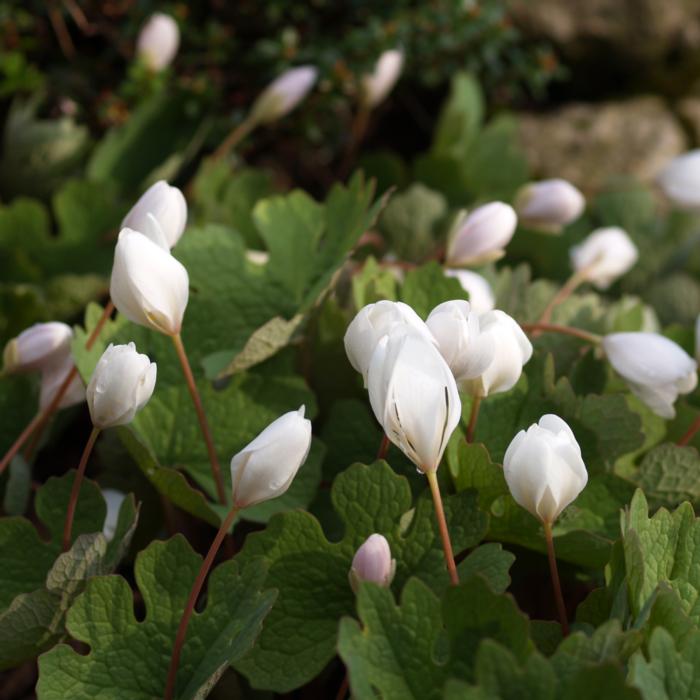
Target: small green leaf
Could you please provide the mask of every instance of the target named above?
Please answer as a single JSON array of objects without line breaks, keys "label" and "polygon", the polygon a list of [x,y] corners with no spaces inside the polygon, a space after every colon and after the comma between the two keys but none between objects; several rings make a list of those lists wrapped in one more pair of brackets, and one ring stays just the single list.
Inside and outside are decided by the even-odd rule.
[{"label": "small green leaf", "polygon": [[400,297],[402,301],[413,307],[417,314],[425,319],[435,306],[445,301],[456,299],[468,299],[468,295],[456,279],[446,277],[442,268],[434,261],[410,271],[407,275],[401,289]]},{"label": "small green leaf", "polygon": [[693,502],[700,502],[700,456],[694,447],[680,447],[671,443],[667,443],[656,447],[645,455],[634,478],[635,482],[643,489],[648,499],[657,504],[673,507],[686,500]]}]

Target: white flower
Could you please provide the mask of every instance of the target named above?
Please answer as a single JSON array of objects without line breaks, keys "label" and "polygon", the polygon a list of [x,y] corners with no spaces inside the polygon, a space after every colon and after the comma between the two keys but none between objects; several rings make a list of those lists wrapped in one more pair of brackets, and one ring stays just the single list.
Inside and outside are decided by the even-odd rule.
[{"label": "white flower", "polygon": [[543,522],[552,524],[566,507],[577,497],[586,485],[588,477],[579,446],[572,431],[565,421],[553,414],[547,414],[525,431],[521,430],[510,443],[504,458],[504,475],[512,496],[517,503]]},{"label": "white flower", "polygon": [[502,202],[493,202],[476,208],[470,213],[462,212],[449,236],[446,255],[446,263],[451,266],[478,265],[501,258],[505,253],[505,247],[512,238],[517,226],[517,216],[512,207]]},{"label": "white flower", "polygon": [[570,254],[572,265],[575,271],[580,272],[585,271],[586,279],[600,289],[606,289],[619,277],[625,274],[636,262],[638,258],[638,252],[637,248],[623,229],[616,227],[608,227],[595,230],[580,244],[571,249]]},{"label": "white flower", "polygon": [[128,228],[144,234],[160,245],[172,250],[184,232],[187,220],[187,204],[181,191],[176,187],[168,185],[164,180],[160,180],[150,187],[139,199],[122,221],[121,228]]},{"label": "white flower", "polygon": [[293,110],[307,95],[317,80],[318,72],[315,67],[307,65],[290,69],[279,76],[259,95],[251,109],[251,120],[255,123],[264,124],[273,122],[283,117]]},{"label": "white flower", "polygon": [[354,592],[358,591],[360,582],[365,581],[373,582],[385,588],[389,587],[394,577],[396,568],[396,560],[392,559],[389,543],[383,535],[375,533],[369,536],[356,552],[354,556],[349,574],[349,582]]},{"label": "white flower", "polygon": [[167,67],[173,60],[179,47],[180,35],[177,23],[171,16],[161,13],[154,13],[140,31],[137,41],[137,53],[150,69],[154,71],[160,71]]},{"label": "white flower", "polygon": [[678,345],[660,334],[641,332],[624,332],[606,335],[603,339],[602,344],[607,357],[613,367],[626,381],[633,393],[655,413],[663,418],[672,419],[675,415],[674,403],[679,395],[691,392],[697,385],[697,363]]},{"label": "white flower", "polygon": [[185,267],[167,251],[142,234],[127,228],[120,232],[115,254],[110,285],[111,298],[117,309],[132,322],[151,328],[168,335],[177,335],[180,331],[189,293],[189,279]]},{"label": "white flower", "polygon": [[396,49],[384,51],[380,56],[372,73],[364,76],[362,80],[362,100],[370,109],[375,107],[384,100],[394,87],[400,76],[404,60],[404,56],[402,51]]},{"label": "white flower", "polygon": [[[74,362],[72,356],[69,352],[60,359],[42,370],[40,388],[39,405],[41,410],[45,409],[53,400],[57,392],[64,382],[67,376],[74,369]],[[86,400],[86,390],[80,376],[76,374],[61,398],[57,406],[58,409],[65,408],[81,403]]]},{"label": "white flower", "polygon": [[492,362],[480,376],[460,382],[460,388],[475,396],[483,397],[493,394],[508,391],[516,384],[522,373],[522,368],[532,356],[532,345],[518,324],[503,311],[493,310],[479,316],[479,328],[482,335],[491,337],[495,351]]},{"label": "white flower", "polygon": [[237,507],[242,508],[275,498],[286,492],[299,469],[306,459],[310,449],[312,432],[310,420],[304,418],[305,406],[297,410],[286,413],[271,423],[250,443],[232,458],[230,467],[231,473],[233,500]]},{"label": "white flower", "polygon": [[435,344],[435,341],[426,325],[411,307],[405,303],[384,300],[367,305],[360,310],[348,327],[344,339],[345,350],[349,360],[354,369],[362,374],[366,387],[367,383],[367,374],[373,353],[381,337],[389,333],[397,326],[406,326],[410,327],[427,340]]},{"label": "white flower", "polygon": [[101,357],[93,373],[87,388],[86,397],[92,421],[95,427],[102,429],[127,424],[132,421],[135,415],[151,398],[156,382],[156,364],[150,362],[148,356],[138,353],[133,342],[126,345],[116,345],[110,344]]},{"label": "white flower", "polygon": [[461,300],[446,301],[434,308],[425,322],[437,342],[440,352],[450,368],[458,384],[463,381],[477,378],[484,373],[494,360],[496,350],[493,333],[481,333],[479,315],[471,309],[469,302]]},{"label": "white flower", "polygon": [[461,286],[469,295],[469,301],[472,311],[480,314],[494,309],[495,305],[495,296],[491,286],[487,280],[481,275],[473,271],[456,269],[445,269],[444,274],[448,277],[457,279]]},{"label": "white flower", "polygon": [[460,418],[461,404],[455,380],[448,366],[432,342],[409,328],[399,326],[380,339],[371,359],[367,382],[371,406],[387,437],[423,472],[437,470],[447,443]]},{"label": "white flower", "polygon": [[700,208],[700,149],[695,149],[672,159],[658,177],[658,182],[663,191],[673,204],[684,209],[695,209]]},{"label": "white flower", "polygon": [[5,347],[3,356],[4,370],[8,372],[21,372],[37,370],[41,370],[61,360],[70,354],[70,347],[73,336],[72,329],[64,323],[56,322],[36,323],[22,332],[15,338],[9,341]]},{"label": "white flower", "polygon": [[126,497],[126,494],[118,490],[106,488],[101,490],[106,503],[107,511],[103,527],[103,534],[108,542],[112,541],[116,532],[116,528],[118,523],[118,518],[121,506]]},{"label": "white flower", "polygon": [[585,200],[580,191],[568,182],[562,179],[551,179],[528,184],[521,189],[516,197],[516,209],[522,224],[531,228],[550,233],[558,233],[565,226],[577,219],[585,209]]}]

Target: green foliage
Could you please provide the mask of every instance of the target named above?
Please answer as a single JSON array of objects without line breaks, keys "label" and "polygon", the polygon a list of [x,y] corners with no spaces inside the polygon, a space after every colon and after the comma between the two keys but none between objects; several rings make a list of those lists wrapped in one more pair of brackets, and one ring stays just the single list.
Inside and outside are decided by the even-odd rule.
[{"label": "green foliage", "polygon": [[[265,531],[250,535],[240,556],[242,561],[261,556],[268,562],[269,572],[266,584],[279,590],[279,598],[266,622],[258,645],[236,667],[249,678],[252,686],[284,692],[299,686],[313,678],[334,657],[338,620],[344,615],[352,614],[354,597],[347,578],[354,552],[371,533],[382,533],[388,540],[398,568],[393,586],[399,591],[409,576],[416,576],[436,591],[443,590],[448,583],[439,536],[430,501],[422,497],[414,506],[407,480],[396,475],[385,462],[377,462],[371,466],[353,465],[337,477],[332,490],[332,504],[345,525],[340,542],[328,542],[317,520],[307,512],[295,511],[272,517]],[[448,500],[446,504],[453,542],[457,551],[475,546],[485,534],[488,518],[477,509],[474,494],[466,493]],[[494,570],[492,555],[471,563],[471,568],[495,572],[496,585],[502,584],[503,570],[499,563]]]},{"label": "green foliage", "polygon": [[[139,621],[134,617],[132,591],[122,577],[97,577],[92,579],[69,613],[66,627],[73,637],[89,645],[90,653],[84,657],[66,645],[60,645],[41,657],[38,693],[44,700],[64,698],[68,692],[75,700],[93,698],[95,694],[116,700],[136,700],[161,696],[164,690],[171,652],[181,614],[201,561],[182,536],[163,542],[154,542],[138,556],[135,567],[135,578],[146,608],[145,618]],[[252,645],[274,600],[273,591],[261,592],[265,574],[261,562],[250,562],[241,567],[233,560],[220,566],[211,574],[206,608],[192,619],[177,676],[175,697],[180,700],[205,697],[229,664],[244,655]]]}]

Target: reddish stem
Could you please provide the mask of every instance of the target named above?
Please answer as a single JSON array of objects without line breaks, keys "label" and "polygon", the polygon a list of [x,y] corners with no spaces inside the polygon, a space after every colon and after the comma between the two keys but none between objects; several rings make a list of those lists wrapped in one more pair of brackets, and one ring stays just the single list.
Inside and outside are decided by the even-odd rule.
[{"label": "reddish stem", "polygon": [[382,438],[376,459],[378,460],[385,459],[389,448],[390,443],[388,438],[385,432],[382,436]]},{"label": "reddish stem", "polygon": [[348,692],[349,686],[349,677],[347,671],[344,676],[343,680],[339,688],[336,696],[336,700],[344,700]]},{"label": "reddish stem", "polygon": [[677,442],[677,446],[684,446],[688,445],[700,428],[700,416],[698,416],[687,431]]},{"label": "reddish stem", "polygon": [[532,334],[539,332],[549,332],[562,334],[572,336],[594,344],[599,344],[601,341],[601,336],[573,327],[563,325],[539,322],[535,323],[526,323],[520,324],[522,329],[526,332]]},{"label": "reddish stem", "polygon": [[246,119],[234,128],[212,154],[212,160],[219,160],[225,156],[233,149],[252,131],[255,126],[253,121]]},{"label": "reddish stem", "polygon": [[482,400],[481,396],[475,396],[472,403],[470,417],[466,433],[466,442],[471,444],[474,440],[474,436],[480,408]]},{"label": "reddish stem", "polygon": [[543,524],[547,548],[550,572],[551,576],[556,605],[562,629],[563,637],[569,636],[569,627],[558,571],[552,532],[550,523],[544,522]]},{"label": "reddish stem", "polygon": [[93,427],[81,457],[76,476],[72,488],[68,505],[64,527],[62,543],[62,551],[65,552],[69,549],[71,542],[72,529],[75,512],[81,486],[87,463],[100,431],[98,427]]},{"label": "reddish stem", "polygon": [[201,566],[188,599],[178,627],[172,653],[165,689],[164,700],[173,700],[177,671],[182,650],[186,636],[187,629],[194,610],[195,605],[212,564],[221,545],[236,516],[240,509],[234,505],[222,523]]},{"label": "reddish stem", "polygon": [[459,585],[459,579],[448,529],[445,515],[436,471],[428,471],[426,474],[430,487],[435,509],[436,516],[443,545],[444,554],[447,568],[449,573],[452,585]]},{"label": "reddish stem", "polygon": [[184,376],[196,411],[210,460],[213,478],[216,486],[217,495],[220,502],[226,506],[227,500],[219,462],[211,432],[204,409],[180,334],[171,336],[182,367]]}]

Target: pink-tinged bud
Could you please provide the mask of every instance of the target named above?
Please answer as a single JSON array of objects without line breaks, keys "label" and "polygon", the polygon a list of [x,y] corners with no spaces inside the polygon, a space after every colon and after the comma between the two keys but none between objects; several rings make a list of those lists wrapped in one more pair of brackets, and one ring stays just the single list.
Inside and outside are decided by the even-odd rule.
[{"label": "pink-tinged bud", "polygon": [[383,587],[389,587],[394,577],[396,568],[396,560],[392,559],[389,545],[385,537],[380,534],[372,534],[358,549],[353,559],[349,575],[349,581],[353,591],[357,592],[360,582],[367,581],[375,583]]},{"label": "pink-tinged bud", "polygon": [[[56,394],[74,367],[74,362],[70,352],[60,360],[42,370],[39,401],[40,409],[44,410],[53,400]],[[86,400],[86,390],[81,378],[77,373],[68,386],[57,406],[58,409],[66,408],[81,403]]]},{"label": "pink-tinged bud", "polygon": [[70,355],[70,347],[73,335],[72,329],[68,325],[58,322],[36,323],[22,332],[15,338],[9,341],[5,348],[3,357],[4,371],[12,373],[42,370]]},{"label": "pink-tinged bud", "polygon": [[404,60],[404,56],[402,51],[394,49],[383,52],[379,58],[372,73],[364,76],[362,80],[362,100],[367,107],[374,108],[384,100],[394,87],[400,76]]},{"label": "pink-tinged bud", "polygon": [[577,219],[582,213],[585,207],[585,200],[581,192],[567,181],[562,179],[550,179],[531,183],[521,188],[516,197],[516,209],[520,220],[523,225],[542,232],[555,234],[561,232],[562,228]]},{"label": "pink-tinged bud", "polygon": [[502,202],[493,202],[476,208],[469,214],[461,213],[449,237],[445,262],[450,266],[478,265],[499,259],[505,254],[505,246],[510,242],[517,225],[517,217],[512,207]]},{"label": "pink-tinged bud", "polygon": [[700,208],[700,149],[695,149],[674,158],[670,161],[658,177],[658,183],[666,196],[675,206],[687,210],[696,210]]},{"label": "pink-tinged bud", "polygon": [[285,116],[295,108],[307,95],[317,80],[318,72],[314,66],[301,66],[286,71],[274,80],[257,98],[251,109],[250,119],[257,124],[265,124],[273,122]]},{"label": "pink-tinged bud", "polygon": [[177,23],[171,16],[161,13],[155,13],[149,19],[141,30],[137,40],[137,54],[152,71],[160,71],[167,67],[173,60],[179,47],[180,35]]}]

